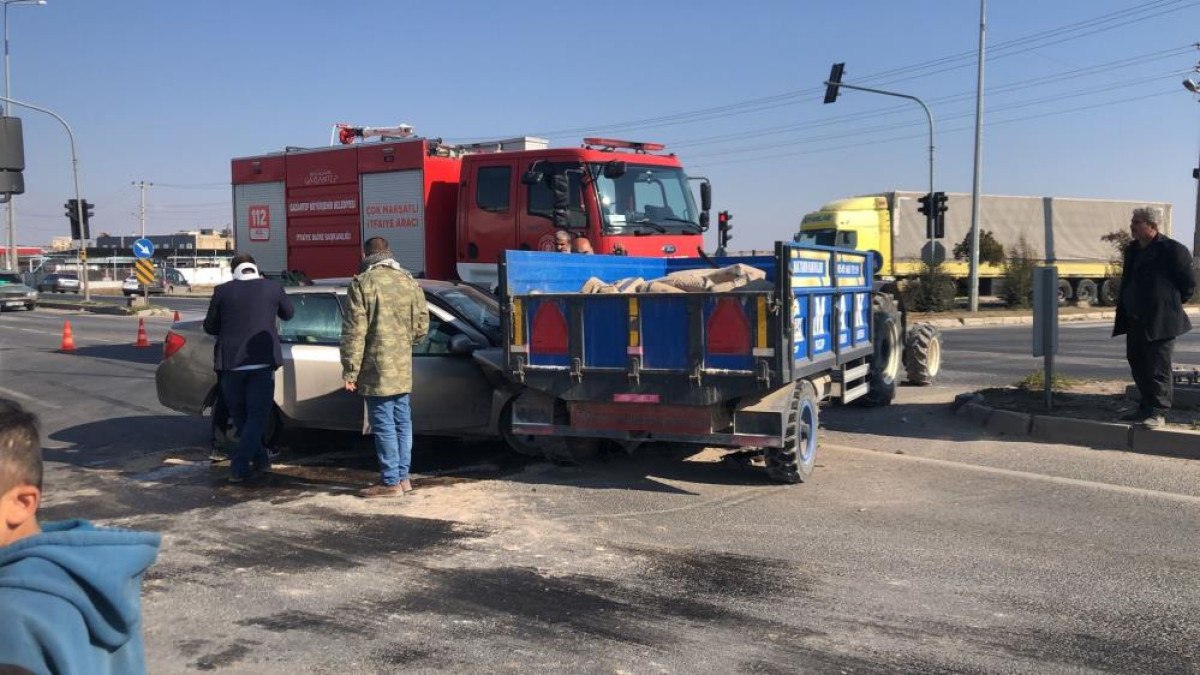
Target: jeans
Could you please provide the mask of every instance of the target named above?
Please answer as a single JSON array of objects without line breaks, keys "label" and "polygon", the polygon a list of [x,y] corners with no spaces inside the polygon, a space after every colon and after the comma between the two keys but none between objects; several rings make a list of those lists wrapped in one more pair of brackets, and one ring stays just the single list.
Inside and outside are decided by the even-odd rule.
[{"label": "jeans", "polygon": [[231,421],[240,436],[237,446],[231,454],[231,473],[234,477],[245,478],[253,472],[269,471],[270,463],[268,453],[262,442],[265,428],[273,406],[274,380],[274,368],[268,367],[262,369],[222,371],[219,380]]},{"label": "jeans", "polygon": [[409,477],[413,441],[409,393],[391,396],[365,396],[368,416],[374,435],[374,442],[380,466],[382,485],[393,486]]},{"label": "jeans", "polygon": [[1174,339],[1147,341],[1144,331],[1135,326],[1131,326],[1126,336],[1126,355],[1131,368],[1132,375],[1140,393],[1139,412],[1149,415],[1164,415],[1171,409],[1173,400],[1172,361]]}]

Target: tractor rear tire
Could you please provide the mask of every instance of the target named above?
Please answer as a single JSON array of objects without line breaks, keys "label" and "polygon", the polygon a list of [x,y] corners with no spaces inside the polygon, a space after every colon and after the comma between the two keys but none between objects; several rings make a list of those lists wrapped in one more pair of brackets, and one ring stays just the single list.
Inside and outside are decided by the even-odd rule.
[{"label": "tractor rear tire", "polygon": [[942,338],[939,328],[928,323],[918,323],[909,329],[906,344],[906,356],[905,360],[907,379],[910,384],[925,386],[933,384],[940,370],[942,353]]},{"label": "tractor rear tire", "polygon": [[865,406],[882,406],[890,404],[894,398],[903,354],[903,347],[901,343],[901,317],[892,297],[875,293],[872,297],[874,352],[870,361],[870,370],[868,374],[868,393],[858,400]]},{"label": "tractor rear tire", "polygon": [[790,407],[787,414],[787,426],[785,430],[785,447],[778,448],[770,447],[765,449],[766,470],[769,477],[776,481],[792,484],[806,482],[811,475],[815,461],[819,423],[819,400],[812,384],[805,380],[796,383]]}]

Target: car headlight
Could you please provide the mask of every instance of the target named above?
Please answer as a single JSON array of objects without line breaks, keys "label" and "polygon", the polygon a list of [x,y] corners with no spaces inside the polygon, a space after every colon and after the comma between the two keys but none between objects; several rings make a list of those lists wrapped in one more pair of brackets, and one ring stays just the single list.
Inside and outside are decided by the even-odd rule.
[{"label": "car headlight", "polygon": [[26,293],[26,297],[29,298],[36,298],[37,296],[37,292],[35,291],[31,291]]}]

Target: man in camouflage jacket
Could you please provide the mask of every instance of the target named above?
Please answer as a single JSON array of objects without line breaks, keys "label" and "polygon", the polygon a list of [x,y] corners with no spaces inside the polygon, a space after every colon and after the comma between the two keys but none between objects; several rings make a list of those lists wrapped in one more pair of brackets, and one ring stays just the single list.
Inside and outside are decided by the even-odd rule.
[{"label": "man in camouflage jacket", "polygon": [[381,470],[381,482],[360,492],[363,497],[401,496],[412,490],[408,475],[411,461],[412,429],[409,395],[412,389],[412,347],[423,340],[429,329],[428,309],[423,292],[411,275],[395,261],[386,240],[376,236],[365,243],[365,258],[347,293],[347,306],[343,321],[340,350],[345,388],[364,396]]}]

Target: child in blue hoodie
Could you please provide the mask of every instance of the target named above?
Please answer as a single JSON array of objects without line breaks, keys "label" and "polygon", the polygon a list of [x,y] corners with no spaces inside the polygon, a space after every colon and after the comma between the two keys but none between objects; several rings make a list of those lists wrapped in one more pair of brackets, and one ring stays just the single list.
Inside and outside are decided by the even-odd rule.
[{"label": "child in blue hoodie", "polygon": [[108,674],[145,673],[141,620],[140,595],[143,574],[155,559],[160,541],[157,534],[96,527],[86,521],[76,520],[39,524],[36,515],[41,498],[42,468],[40,440],[35,417],[10,400],[0,399],[0,670],[14,666],[37,674],[66,673]]}]

